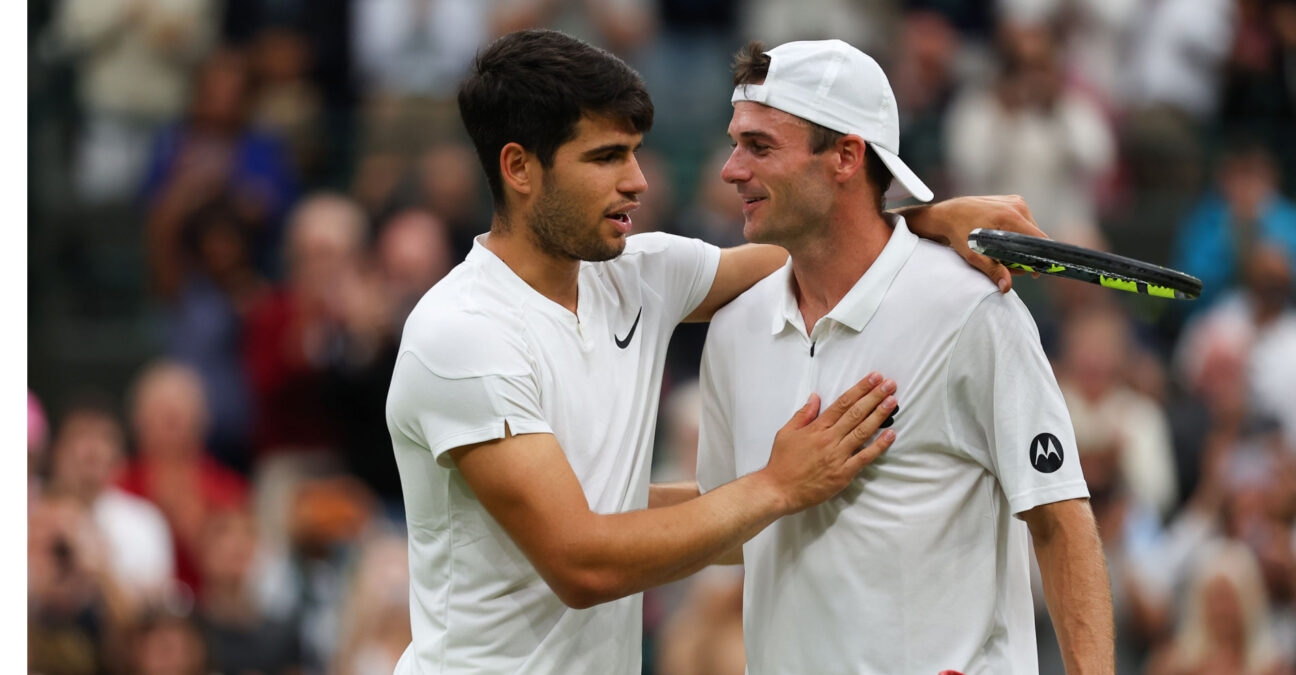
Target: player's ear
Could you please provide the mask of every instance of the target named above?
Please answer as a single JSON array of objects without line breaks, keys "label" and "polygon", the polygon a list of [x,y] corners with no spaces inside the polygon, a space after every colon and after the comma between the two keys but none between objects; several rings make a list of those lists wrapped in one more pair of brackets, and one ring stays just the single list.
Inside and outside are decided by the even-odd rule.
[{"label": "player's ear", "polygon": [[838,140],[834,149],[837,162],[834,168],[839,182],[845,182],[857,175],[861,175],[865,168],[866,160],[866,144],[860,137],[853,135],[846,135]]},{"label": "player's ear", "polygon": [[499,158],[501,179],[507,187],[523,195],[530,195],[538,186],[539,172],[539,163],[537,158],[518,143],[512,142],[507,144],[501,149]]}]

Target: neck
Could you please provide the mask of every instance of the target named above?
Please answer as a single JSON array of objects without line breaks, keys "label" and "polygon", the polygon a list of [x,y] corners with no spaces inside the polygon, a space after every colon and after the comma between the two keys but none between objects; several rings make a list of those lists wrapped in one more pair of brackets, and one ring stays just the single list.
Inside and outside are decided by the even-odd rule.
[{"label": "neck", "polygon": [[870,213],[865,215],[833,219],[818,235],[786,246],[791,254],[796,298],[808,333],[813,331],[815,323],[840,302],[868,270],[880,254],[891,236],[892,227],[883,217]]},{"label": "neck", "polygon": [[528,234],[525,224],[515,222],[509,227],[501,227],[498,213],[489,233],[483,241],[483,245],[498,257],[519,277],[543,296],[575,313],[577,308],[580,260],[556,256],[539,248]]}]

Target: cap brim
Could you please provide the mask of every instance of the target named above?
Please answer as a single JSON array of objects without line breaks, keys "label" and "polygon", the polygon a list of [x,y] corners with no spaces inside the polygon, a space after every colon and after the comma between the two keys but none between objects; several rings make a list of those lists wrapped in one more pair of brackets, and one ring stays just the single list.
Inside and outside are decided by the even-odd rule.
[{"label": "cap brim", "polygon": [[891,172],[897,182],[915,199],[921,202],[928,202],[932,200],[934,195],[931,189],[922,182],[916,175],[897,155],[875,143],[869,143],[870,146]]}]

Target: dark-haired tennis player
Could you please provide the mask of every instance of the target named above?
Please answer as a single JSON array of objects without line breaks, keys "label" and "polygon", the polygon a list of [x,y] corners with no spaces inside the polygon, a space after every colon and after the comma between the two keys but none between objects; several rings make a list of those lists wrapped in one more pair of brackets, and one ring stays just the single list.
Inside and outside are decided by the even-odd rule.
[{"label": "dark-haired tennis player", "polygon": [[874,369],[896,379],[900,405],[886,426],[897,433],[896,442],[837,497],[772,523],[743,545],[745,643],[751,675],[967,672],[1028,674],[1038,671],[1029,578],[1028,529],[1041,569],[1047,600],[1069,673],[1110,673],[1114,670],[1112,610],[1108,578],[1065,403],[1040,345],[1035,323],[1015,293],[1002,294],[949,249],[915,237],[904,220],[883,213],[883,197],[894,179],[909,195],[926,202],[933,194],[899,158],[897,107],[885,74],[871,58],[840,40],[788,43],[768,51],[755,42],[737,57],[730,136],[736,146],[722,172],[744,201],[746,239],[786,247],[791,261],[715,314],[704,350],[698,480],[705,493],[764,467],[779,423],[813,391],[831,397]]}]

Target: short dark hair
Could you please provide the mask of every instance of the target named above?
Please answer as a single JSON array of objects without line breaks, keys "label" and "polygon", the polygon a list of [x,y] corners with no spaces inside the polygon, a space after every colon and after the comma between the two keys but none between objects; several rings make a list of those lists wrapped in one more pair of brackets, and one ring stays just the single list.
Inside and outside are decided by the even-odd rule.
[{"label": "short dark hair", "polygon": [[[763,43],[758,40],[750,42],[736,53],[732,64],[734,86],[763,83],[768,74],[771,60]],[[865,160],[866,177],[875,190],[877,196],[879,213],[883,210],[885,203],[884,196],[891,186],[893,175],[873,149],[870,144],[866,143]],[[812,153],[819,154],[834,146],[845,134],[807,120],[810,130],[810,149]]]},{"label": "short dark hair", "polygon": [[544,167],[550,167],[558,147],[573,138],[581,116],[605,117],[626,122],[636,133],[646,133],[653,123],[654,108],[641,77],[618,57],[565,34],[550,30],[523,30],[503,36],[478,53],[467,76],[460,85],[457,96],[460,115],[483,166],[496,207],[503,207],[504,195],[498,157],[503,146],[514,141],[536,155]]}]

